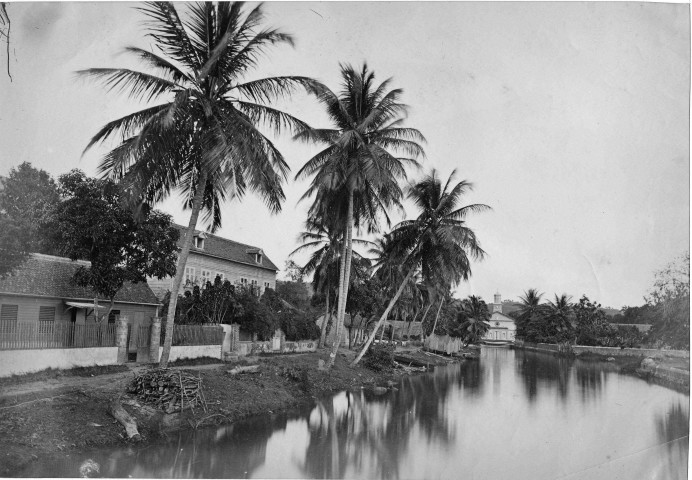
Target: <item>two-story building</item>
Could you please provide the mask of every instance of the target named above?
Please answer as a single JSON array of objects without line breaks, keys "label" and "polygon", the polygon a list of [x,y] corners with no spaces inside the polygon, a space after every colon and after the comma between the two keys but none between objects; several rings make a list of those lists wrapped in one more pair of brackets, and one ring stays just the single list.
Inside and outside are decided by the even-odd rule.
[{"label": "two-story building", "polygon": [[513,343],[515,339],[516,329],[516,323],[514,319],[503,312],[503,305],[500,293],[494,294],[494,303],[487,305],[490,310],[491,316],[488,322],[490,327],[482,339],[490,343]]},{"label": "two-story building", "polygon": [[[192,247],[185,267],[184,278],[179,294],[196,285],[204,286],[207,281],[213,282],[217,276],[234,284],[257,288],[261,294],[265,288],[276,288],[276,276],[278,269],[274,263],[266,256],[261,248],[240,243],[201,231],[195,230]],[[172,289],[173,278],[169,277],[161,280],[154,278],[148,278],[147,282],[158,298],[162,298],[166,293]],[[180,232],[178,246],[182,247],[186,228],[176,225]]]}]

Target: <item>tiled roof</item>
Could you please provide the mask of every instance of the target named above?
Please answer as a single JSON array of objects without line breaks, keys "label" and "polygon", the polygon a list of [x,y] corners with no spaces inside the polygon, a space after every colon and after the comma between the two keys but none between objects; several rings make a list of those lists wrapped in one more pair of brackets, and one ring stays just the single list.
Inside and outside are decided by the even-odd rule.
[{"label": "tiled roof", "polygon": [[[259,247],[249,245],[240,243],[230,240],[205,232],[199,230],[195,230],[195,235],[204,233],[204,249],[197,248],[193,245],[190,251],[194,253],[215,256],[227,260],[274,271],[279,270],[273,262],[263,253],[262,264],[258,264],[255,260],[255,253],[262,252]],[[182,248],[182,243],[185,235],[186,227],[175,225],[180,232],[180,238],[177,245]]]},{"label": "tiled roof", "polygon": [[[88,266],[90,262],[80,261],[72,261],[66,258],[37,254],[32,254],[27,260],[9,276],[5,278],[0,278],[0,294],[16,294],[63,298],[68,299],[81,299],[93,301],[95,294],[91,289],[76,285],[72,280],[74,274],[79,266]],[[146,282],[134,283],[126,282],[113,299],[117,302],[124,302],[159,305],[158,300]],[[100,300],[108,300],[101,297]]]}]

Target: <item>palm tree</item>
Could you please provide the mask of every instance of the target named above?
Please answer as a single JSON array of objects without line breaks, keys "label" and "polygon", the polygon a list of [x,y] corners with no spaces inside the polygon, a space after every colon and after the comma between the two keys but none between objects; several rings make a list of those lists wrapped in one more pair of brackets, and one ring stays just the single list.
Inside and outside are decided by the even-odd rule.
[{"label": "palm tree", "polygon": [[408,195],[420,209],[420,214],[416,219],[403,221],[391,232],[390,253],[391,262],[398,262],[401,267],[401,272],[407,272],[398,289],[363,348],[351,365],[357,364],[369,347],[374,337],[374,333],[385,320],[410,279],[419,270],[423,280],[435,284],[446,282],[448,286],[455,286],[462,280],[467,280],[471,273],[470,258],[481,260],[485,254],[476,238],[475,233],[466,225],[465,218],[470,213],[482,212],[491,208],[481,203],[458,207],[458,203],[462,196],[472,188],[472,184],[466,181],[461,181],[451,187],[456,172],[452,172],[444,187],[434,168],[423,180],[409,187]]},{"label": "palm tree", "polygon": [[344,218],[345,241],[342,250],[339,281],[339,296],[337,312],[337,334],[327,367],[333,366],[340,341],[349,286],[353,227],[359,228],[366,223],[370,231],[377,230],[377,218],[381,212],[387,218],[387,208],[400,205],[399,201],[403,194],[398,182],[406,179],[406,165],[418,166],[416,159],[424,155],[420,144],[426,140],[417,129],[401,127],[407,108],[400,100],[402,89],[389,90],[390,78],[376,86],[374,74],[364,64],[360,72],[348,65],[341,65],[342,90],[337,94],[325,88],[319,96],[333,124],[333,128],[321,129],[306,128],[295,137],[300,140],[323,145],[324,149],[310,159],[296,175],[297,180],[313,176],[311,184],[303,198],[316,196],[310,214]]},{"label": "palm tree", "polygon": [[524,296],[520,297],[521,306],[519,310],[516,311],[515,316],[517,329],[516,334],[518,337],[525,338],[530,334],[529,330],[531,323],[537,319],[538,315],[541,315],[545,309],[543,305],[540,302],[544,293],[539,293],[537,289],[531,288],[524,292]]},{"label": "palm tree", "polygon": [[[330,297],[332,289],[332,280],[335,276],[333,270],[339,263],[343,234],[342,225],[329,220],[311,217],[305,222],[306,231],[299,233],[299,241],[303,243],[290,253],[289,257],[305,250],[313,250],[307,262],[301,269],[301,273],[306,275],[313,274],[313,284],[316,292],[325,291],[326,304],[324,317],[321,326],[321,333],[318,348],[324,347],[326,332],[327,320],[330,316]],[[358,268],[365,259],[354,250],[354,255],[359,261],[355,262],[352,268]],[[369,240],[353,239],[354,243],[366,246],[372,244]]]},{"label": "palm tree", "polygon": [[276,133],[289,129],[296,131],[308,128],[306,124],[288,114],[264,105],[274,99],[288,95],[300,86],[316,94],[320,85],[307,77],[275,77],[244,81],[245,74],[257,66],[260,58],[273,44],[294,44],[291,36],[276,29],[262,27],[264,15],[260,5],[245,13],[242,3],[198,3],[186,5],[187,19],[182,19],[173,3],[155,2],[138,9],[148,18],[149,35],[157,52],[134,47],[125,49],[150,67],[154,73],[147,73],[121,68],[97,68],[77,72],[82,76],[100,81],[109,89],[123,92],[133,99],[155,104],[106,124],[92,139],[84,151],[107,139],[117,138],[120,143],[104,157],[100,165],[101,173],[122,182],[139,202],[155,203],[167,197],[175,190],[182,192],[191,214],[179,257],[168,312],[161,366],[166,367],[169,355],[177,297],[199,215],[202,210],[213,231],[221,225],[221,206],[225,200],[240,198],[249,190],[260,195],[272,212],[278,212],[285,197],[281,185],[290,170],[283,156],[258,127],[264,126]]},{"label": "palm tree", "polygon": [[563,343],[572,339],[574,330],[573,322],[574,318],[573,306],[571,302],[571,296],[564,294],[559,296],[555,293],[555,301],[548,301],[548,313],[551,323],[551,329],[555,330],[554,334],[555,340],[559,343]]},{"label": "palm tree", "polygon": [[460,327],[462,337],[467,345],[470,343],[476,343],[479,339],[483,337],[489,328],[488,322],[490,318],[490,313],[486,303],[480,297],[472,295],[460,302],[461,309],[459,313]]}]

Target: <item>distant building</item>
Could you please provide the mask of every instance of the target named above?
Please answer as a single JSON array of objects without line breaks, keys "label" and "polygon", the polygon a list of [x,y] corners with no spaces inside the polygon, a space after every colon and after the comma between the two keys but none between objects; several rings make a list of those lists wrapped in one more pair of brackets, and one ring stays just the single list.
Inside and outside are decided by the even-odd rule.
[{"label": "distant building", "polygon": [[506,302],[502,302],[500,293],[499,292],[494,295],[494,302],[488,305],[491,315],[490,319],[488,322],[490,327],[483,338],[483,340],[500,341],[514,342],[515,338],[516,326],[515,320],[503,312],[503,307],[510,307],[511,311],[517,309],[511,307],[513,305]]},{"label": "distant building", "polygon": [[[266,256],[261,248],[240,243],[201,231],[195,230],[192,247],[186,264],[183,281],[179,293],[180,295],[187,289],[192,289],[195,285],[204,286],[207,281],[213,282],[217,276],[234,284],[256,288],[259,294],[263,293],[265,288],[276,288],[276,276],[278,269],[274,263]],[[169,277],[161,280],[154,278],[148,278],[147,282],[158,298],[162,298],[166,293],[172,289],[173,278]],[[186,228],[176,225],[181,234],[177,245],[181,247],[184,239]]]}]

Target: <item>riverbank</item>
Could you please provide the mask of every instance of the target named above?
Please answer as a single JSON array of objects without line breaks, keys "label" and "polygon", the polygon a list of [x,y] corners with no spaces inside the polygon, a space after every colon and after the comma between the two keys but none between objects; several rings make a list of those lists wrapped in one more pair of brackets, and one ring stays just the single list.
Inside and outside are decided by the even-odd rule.
[{"label": "riverbank", "polygon": [[[633,355],[626,351],[617,352],[623,349],[610,349],[603,347],[593,347],[588,351],[577,351],[574,356],[580,360],[607,363],[615,370],[622,374],[635,376],[689,395],[690,389],[690,359],[682,357],[678,351],[667,352],[663,350],[652,351],[654,356]],[[524,343],[513,345],[513,348],[559,355],[556,345]],[[604,352],[591,351],[598,348]],[[613,351],[620,355],[612,355]]]},{"label": "riverbank", "polygon": [[[0,380],[0,453],[0,476],[11,476],[22,470],[30,462],[44,455],[114,445],[128,444],[124,429],[108,412],[110,400],[119,397],[123,406],[137,422],[143,445],[174,431],[228,423],[250,416],[276,412],[298,406],[330,392],[360,387],[382,392],[392,387],[403,374],[399,371],[375,372],[360,365],[354,368],[348,365],[357,352],[341,349],[334,367],[331,371],[318,370],[318,362],[329,358],[326,350],[313,353],[249,358],[236,362],[176,367],[202,379],[206,408],[187,409],[180,413],[166,415],[126,394],[127,387],[137,373],[149,367],[136,367],[123,372],[96,374],[92,377],[66,376],[52,376],[50,383],[28,375],[24,383],[21,377]],[[443,365],[459,360],[428,355],[413,349],[406,349],[398,353],[428,365]],[[256,364],[260,365],[259,373],[232,375],[227,372],[236,365]]]}]

